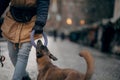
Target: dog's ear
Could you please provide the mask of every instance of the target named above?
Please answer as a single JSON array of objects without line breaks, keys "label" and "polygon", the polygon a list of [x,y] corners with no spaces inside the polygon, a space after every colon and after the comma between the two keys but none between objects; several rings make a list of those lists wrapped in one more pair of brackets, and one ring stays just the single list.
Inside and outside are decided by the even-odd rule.
[{"label": "dog's ear", "polygon": [[50,58],[54,61],[58,60],[54,55],[49,52],[49,58]]}]

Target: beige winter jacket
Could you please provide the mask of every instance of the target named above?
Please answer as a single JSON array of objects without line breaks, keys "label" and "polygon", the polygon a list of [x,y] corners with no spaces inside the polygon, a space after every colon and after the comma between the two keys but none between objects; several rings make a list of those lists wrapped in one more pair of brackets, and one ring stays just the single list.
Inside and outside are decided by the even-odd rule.
[{"label": "beige winter jacket", "polygon": [[30,7],[35,6],[36,2],[36,0],[11,0],[11,5],[14,6],[19,6],[20,8],[20,6],[24,7],[25,6]]},{"label": "beige winter jacket", "polygon": [[[6,15],[4,19],[3,25],[1,26],[2,32],[3,37],[4,37],[9,40],[13,42],[14,43],[20,43],[30,41],[30,35],[33,27],[35,23],[36,17],[37,16],[33,16],[31,20],[32,21],[26,22],[28,23],[23,23],[17,22],[13,19],[9,11],[6,13]],[[36,0],[10,0],[12,1],[11,4],[11,5],[20,6],[31,6],[29,7],[35,6]],[[43,36],[41,35],[35,35],[35,39],[40,38]]]}]

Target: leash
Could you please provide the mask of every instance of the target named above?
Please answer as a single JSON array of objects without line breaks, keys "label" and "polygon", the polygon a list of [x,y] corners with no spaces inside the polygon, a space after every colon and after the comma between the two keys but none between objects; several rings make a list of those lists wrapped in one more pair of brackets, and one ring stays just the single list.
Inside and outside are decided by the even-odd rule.
[{"label": "leash", "polygon": [[5,61],[5,57],[4,56],[0,56],[0,61],[2,68],[4,66],[3,62]]},{"label": "leash", "polygon": [[2,50],[1,52],[1,45],[0,47],[0,61],[2,68],[4,66],[3,62],[5,61],[5,56],[1,55]]},{"label": "leash", "polygon": [[[35,31],[34,29],[31,33],[30,37],[31,41],[31,43],[36,49],[36,43],[35,45],[34,38]],[[47,36],[45,32],[42,33],[44,40],[44,46],[47,46],[48,45],[48,41]]]},{"label": "leash", "polygon": [[[30,38],[31,40],[31,44],[36,48],[37,46],[34,41],[34,35],[35,31],[34,29],[31,33]],[[47,46],[48,44],[48,40],[47,36],[45,32],[42,33],[44,40],[44,46]],[[48,56],[51,56],[49,57],[55,61],[58,59],[51,54]],[[37,56],[39,57],[43,56],[41,55]]]}]

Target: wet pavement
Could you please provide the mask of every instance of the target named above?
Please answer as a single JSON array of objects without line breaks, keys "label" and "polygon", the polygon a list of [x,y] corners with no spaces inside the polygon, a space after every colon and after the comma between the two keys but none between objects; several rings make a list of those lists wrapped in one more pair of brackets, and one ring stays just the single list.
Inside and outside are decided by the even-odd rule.
[{"label": "wet pavement", "polygon": [[[85,47],[85,46],[79,44],[73,43],[68,40],[61,41],[60,39],[57,39],[56,43],[51,36],[48,38],[49,44],[48,42],[48,47],[51,53],[55,55],[58,59],[59,60],[52,63],[62,68],[72,68],[84,73],[86,72],[86,63],[84,59],[78,55],[79,52],[84,49],[88,49],[92,54],[95,60],[95,70],[94,74],[92,78],[92,80],[120,80],[120,61],[118,58],[117,60],[115,56],[110,56],[103,53],[95,49],[89,47]],[[3,69],[0,64],[0,80],[11,80],[11,76],[12,78],[14,68],[13,67],[8,56],[7,44],[6,41],[2,41],[0,42],[1,50],[1,54],[5,56],[6,58],[5,63],[4,61],[4,65]],[[32,80],[36,80],[37,74],[37,67],[35,53],[35,49],[33,46],[32,49],[30,53],[29,60],[27,67],[27,71],[28,71]]]}]

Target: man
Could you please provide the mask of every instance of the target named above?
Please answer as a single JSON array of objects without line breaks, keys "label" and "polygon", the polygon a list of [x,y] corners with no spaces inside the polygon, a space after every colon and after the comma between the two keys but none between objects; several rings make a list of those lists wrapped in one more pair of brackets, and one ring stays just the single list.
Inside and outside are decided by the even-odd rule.
[{"label": "man", "polygon": [[3,23],[1,27],[2,32],[2,36],[8,40],[8,49],[10,58],[15,68],[14,73],[12,79],[13,80],[30,80],[30,79],[27,72],[26,73],[26,69],[25,71],[27,65],[29,54],[30,51],[32,46],[30,42],[30,35],[33,29],[34,31],[35,29],[35,34],[34,38],[36,39],[41,37],[41,33],[43,32],[43,27],[45,26],[47,18],[49,5],[50,4],[50,0],[0,0],[0,18],[8,6],[11,8],[6,12]]}]

